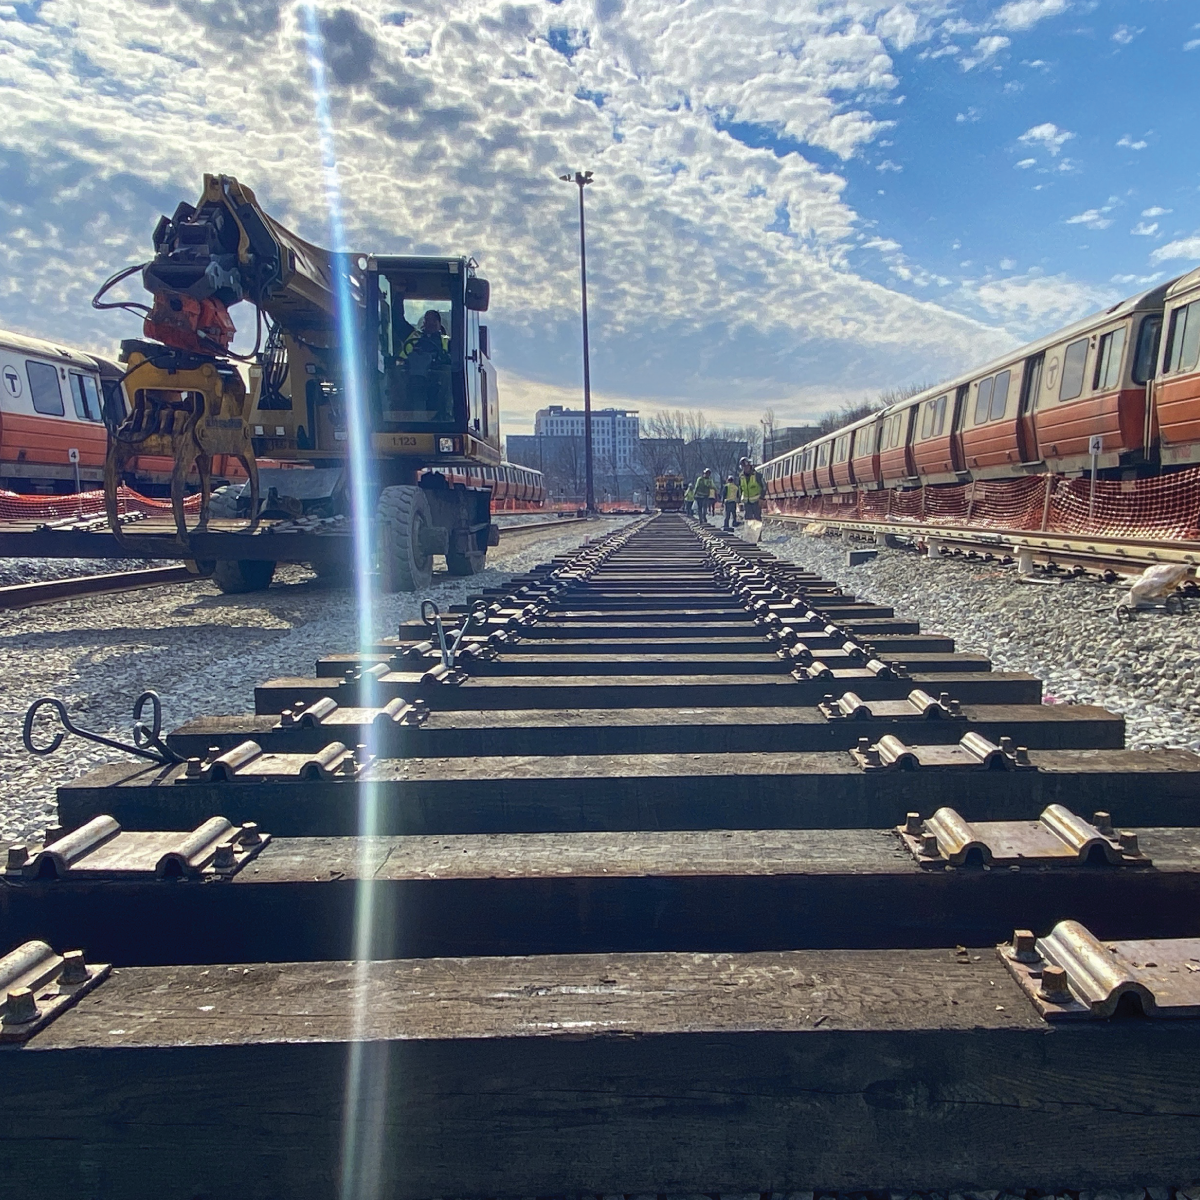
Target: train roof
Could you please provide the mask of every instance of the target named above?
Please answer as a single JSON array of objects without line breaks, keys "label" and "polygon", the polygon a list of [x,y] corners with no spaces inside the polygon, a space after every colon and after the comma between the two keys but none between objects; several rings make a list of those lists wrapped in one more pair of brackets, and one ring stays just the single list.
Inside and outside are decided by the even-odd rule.
[{"label": "train roof", "polygon": [[32,355],[94,370],[99,366],[101,360],[92,355],[66,347],[59,343],[31,337],[21,334],[0,330],[0,349],[24,355]]},{"label": "train roof", "polygon": [[896,403],[883,410],[884,415],[892,415],[1007,367],[1115,318],[1135,312],[1141,308],[1161,306],[1169,291],[1182,280],[1175,279],[1164,282],[1059,329],[1039,339],[1016,348],[982,365],[948,379]]},{"label": "train roof", "polygon": [[1173,280],[1168,286],[1166,297],[1170,299],[1189,291],[1200,285],[1200,267],[1197,268]]}]

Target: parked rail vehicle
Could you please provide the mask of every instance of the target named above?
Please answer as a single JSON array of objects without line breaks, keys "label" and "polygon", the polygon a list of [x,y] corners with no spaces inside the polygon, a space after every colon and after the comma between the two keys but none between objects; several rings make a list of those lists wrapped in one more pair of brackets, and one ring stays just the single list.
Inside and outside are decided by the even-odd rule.
[{"label": "parked rail vehicle", "polygon": [[98,483],[103,479],[106,448],[104,405],[113,404],[124,415],[119,383],[122,370],[118,365],[56,343],[0,330],[0,487],[10,491],[51,493],[75,491],[77,484]]},{"label": "parked rail vehicle", "polygon": [[[453,481],[442,468],[495,467],[501,464],[498,397],[486,330],[478,318],[489,306],[489,286],[468,258],[339,254],[308,243],[266,214],[250,189],[230,176],[206,174],[198,204],[180,203],[171,217],[161,217],[153,236],[154,258],[140,269],[153,304],[135,306],[144,318],[144,338],[121,343],[130,413],[111,439],[105,482],[111,495],[124,463],[140,454],[168,453],[175,462],[172,496],[180,541],[188,539],[181,502],[187,470],[196,465],[203,493],[198,528],[208,521],[212,455],[226,453],[243,462],[249,480],[237,498],[239,509],[258,519],[260,493],[283,512],[347,513],[348,469],[366,471],[373,497],[381,579],[387,590],[411,590],[429,584],[434,555],[444,556],[450,573],[467,576],[481,569],[499,531],[489,521],[492,490],[478,474]],[[230,309],[244,300],[254,306],[257,335],[247,390],[236,367]],[[369,461],[350,463],[350,416],[357,388],[368,432]],[[258,470],[258,456],[311,468]],[[134,266],[113,277],[95,301],[115,282],[139,269]],[[244,563],[243,574],[266,570],[263,564]],[[215,511],[228,516],[229,495]],[[120,536],[114,510],[109,512],[113,533]]]},{"label": "parked rail vehicle", "polygon": [[664,512],[681,512],[684,505],[684,482],[682,476],[675,474],[666,474],[655,477],[655,507]]},{"label": "parked rail vehicle", "polygon": [[1121,302],[995,360],[771,460],[762,469],[769,499],[779,510],[798,499],[825,494],[920,487],[1039,474],[1079,476],[1095,470],[1098,478],[1137,478],[1200,463],[1200,273],[1200,268]]},{"label": "parked rail vehicle", "polygon": [[[103,484],[107,441],[106,422],[117,426],[129,413],[121,383],[125,370],[114,361],[56,342],[0,330],[0,488],[17,493],[63,494]],[[121,481],[145,495],[156,495],[170,484],[173,462],[167,457],[143,455],[128,462]],[[213,477],[227,483],[247,477],[234,461],[218,457],[213,464]]]},{"label": "parked rail vehicle", "polygon": [[435,471],[445,476],[451,486],[459,485],[476,489],[489,489],[491,493],[491,509],[493,513],[541,511],[546,504],[546,491],[542,472],[512,463],[503,462],[494,466],[469,466],[427,468],[421,476]]}]

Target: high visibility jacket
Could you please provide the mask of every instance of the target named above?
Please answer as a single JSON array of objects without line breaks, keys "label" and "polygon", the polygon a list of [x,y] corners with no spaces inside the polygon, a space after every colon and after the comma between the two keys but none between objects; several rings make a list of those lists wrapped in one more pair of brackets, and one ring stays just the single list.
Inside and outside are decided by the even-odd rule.
[{"label": "high visibility jacket", "polygon": [[[400,346],[396,356],[399,361],[404,361],[411,355],[425,335],[423,330],[419,326],[412,328]],[[425,349],[436,352],[439,347],[442,352],[448,351],[449,345],[449,335],[444,332],[440,334],[429,334]]]},{"label": "high visibility jacket", "polygon": [[693,487],[689,485],[684,492],[684,500],[689,503],[694,500],[694,491]]},{"label": "high visibility jacket", "polygon": [[763,480],[757,471],[753,471],[750,475],[742,474],[739,478],[740,495],[743,500],[749,502],[757,502],[762,499],[764,492]]},{"label": "high visibility jacket", "polygon": [[696,498],[708,498],[714,495],[716,491],[716,487],[712,478],[701,475],[697,479],[694,485],[694,494]]},{"label": "high visibility jacket", "polygon": [[739,497],[739,486],[735,483],[726,482],[724,485],[724,500],[727,502],[736,501]]}]

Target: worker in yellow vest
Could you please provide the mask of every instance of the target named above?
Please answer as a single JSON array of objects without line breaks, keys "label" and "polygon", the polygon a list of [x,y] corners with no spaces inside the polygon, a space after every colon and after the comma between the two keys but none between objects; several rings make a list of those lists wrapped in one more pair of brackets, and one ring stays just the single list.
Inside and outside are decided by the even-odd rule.
[{"label": "worker in yellow vest", "polygon": [[693,486],[693,490],[696,502],[698,519],[707,522],[707,516],[714,501],[717,490],[717,483],[713,480],[711,468],[705,468]]},{"label": "worker in yellow vest", "polygon": [[742,458],[739,485],[740,494],[743,502],[743,516],[745,520],[761,520],[761,502],[766,489],[761,476],[748,457]]},{"label": "worker in yellow vest", "polygon": [[735,475],[729,475],[723,487],[724,511],[724,531],[731,531],[737,527],[737,505],[740,489]]},{"label": "worker in yellow vest", "polygon": [[694,515],[693,511],[694,503],[694,488],[690,483],[685,490],[684,495],[684,504],[683,508],[684,514],[689,516]]}]

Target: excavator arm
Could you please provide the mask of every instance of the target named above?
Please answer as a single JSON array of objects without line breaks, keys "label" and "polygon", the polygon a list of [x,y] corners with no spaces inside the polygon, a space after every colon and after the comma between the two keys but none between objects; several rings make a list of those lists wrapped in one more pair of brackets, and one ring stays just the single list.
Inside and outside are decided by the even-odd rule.
[{"label": "excavator arm", "polygon": [[[265,213],[251,190],[231,176],[205,174],[203,192],[196,206],[181,201],[172,217],[161,217],[153,236],[154,258],[143,270],[143,284],[153,297],[153,305],[145,320],[144,336],[175,348],[201,354],[228,355],[235,328],[228,309],[245,299],[274,321],[299,334],[322,335],[332,330],[335,322],[335,274],[340,256],[303,240]],[[361,307],[364,303],[363,279],[352,260],[342,262],[349,269],[352,299]]]}]

